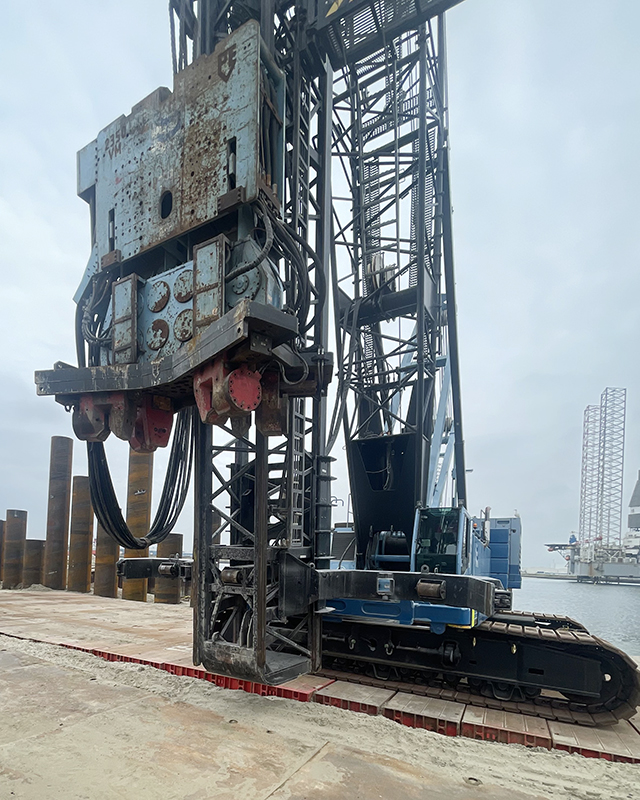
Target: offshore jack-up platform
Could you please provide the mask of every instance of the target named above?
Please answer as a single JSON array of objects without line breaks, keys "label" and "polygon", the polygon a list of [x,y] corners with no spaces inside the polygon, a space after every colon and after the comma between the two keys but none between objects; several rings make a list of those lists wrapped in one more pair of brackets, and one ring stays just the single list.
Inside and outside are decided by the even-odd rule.
[{"label": "offshore jack-up platform", "polygon": [[627,517],[628,529],[625,535],[618,537],[618,541],[607,543],[601,535],[582,541],[572,533],[567,543],[551,543],[546,545],[549,551],[563,553],[567,562],[567,574],[575,576],[577,582],[590,583],[640,583],[640,471],[629,504],[629,512]]},{"label": "offshore jack-up platform", "polygon": [[[61,363],[36,374],[38,395],[52,395],[72,412],[74,433],[87,443],[92,503],[100,524],[124,547],[142,549],[168,536],[184,503],[193,462],[195,482],[195,579],[194,660],[213,672],[274,684],[310,670],[339,670],[365,682],[372,679],[457,687],[473,698],[490,697],[536,715],[558,703],[604,723],[631,716],[640,699],[638,673],[633,660],[566,618],[513,612],[510,589],[519,579],[519,519],[472,518],[467,509],[458,355],[449,176],[444,12],[460,0],[312,0],[308,2],[171,0],[174,89],[160,88],[100,132],[78,155],[78,193],[91,207],[92,254],[76,296],[77,367]],[[122,518],[102,445],[111,432],[141,452],[168,445],[174,429],[164,490],[149,535],[135,538]],[[353,502],[354,569],[331,569],[332,551],[330,451],[343,435]],[[189,564],[126,558],[120,567],[125,577],[177,572]],[[328,383],[337,375],[333,411],[327,412]],[[328,351],[331,324],[336,356]]]}]

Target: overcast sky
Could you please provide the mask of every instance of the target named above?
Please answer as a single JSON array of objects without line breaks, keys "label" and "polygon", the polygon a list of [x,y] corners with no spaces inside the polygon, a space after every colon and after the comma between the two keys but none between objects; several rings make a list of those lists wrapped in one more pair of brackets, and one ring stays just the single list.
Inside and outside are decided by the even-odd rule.
[{"label": "overcast sky", "polygon": [[[640,313],[640,164],[637,153],[640,129],[640,4],[635,0],[609,0],[605,7],[594,0],[467,0],[448,13],[448,32],[452,182],[465,435],[471,509],[491,506],[496,514],[507,515],[517,509],[523,518],[525,566],[558,565],[542,548],[545,541],[565,539],[578,523],[582,411],[587,404],[597,403],[605,385],[628,388],[625,507],[640,466]],[[98,131],[160,85],[171,85],[167,3],[162,0],[65,1],[32,0],[27,7],[8,3],[0,33],[0,369],[0,509],[17,508],[29,511],[29,538],[44,538],[50,436],[71,434],[70,416],[52,400],[35,397],[32,373],[59,360],[75,363],[72,298],[89,254],[88,207],[75,196],[75,155]],[[109,441],[115,479],[124,498],[126,445]],[[74,473],[85,474],[84,446],[76,442]],[[156,464],[156,484],[163,476],[165,458]],[[335,493],[345,496],[347,489],[338,483]]]}]

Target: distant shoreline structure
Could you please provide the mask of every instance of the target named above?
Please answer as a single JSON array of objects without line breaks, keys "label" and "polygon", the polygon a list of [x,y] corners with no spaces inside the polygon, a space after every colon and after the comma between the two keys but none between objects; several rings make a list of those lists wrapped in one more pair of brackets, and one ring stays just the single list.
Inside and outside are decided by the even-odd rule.
[{"label": "distant shoreline structure", "polygon": [[617,585],[623,584],[628,585],[640,585],[640,577],[614,576],[602,576],[592,577],[581,575],[541,571],[532,571],[522,570],[522,578],[538,578],[565,581],[583,583]]}]

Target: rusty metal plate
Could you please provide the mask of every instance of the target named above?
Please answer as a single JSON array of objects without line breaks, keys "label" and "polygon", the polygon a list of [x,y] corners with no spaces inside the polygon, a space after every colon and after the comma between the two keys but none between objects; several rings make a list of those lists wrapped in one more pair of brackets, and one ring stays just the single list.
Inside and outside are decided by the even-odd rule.
[{"label": "rusty metal plate", "polygon": [[166,343],[169,336],[169,325],[164,319],[154,320],[147,330],[146,341],[148,347],[153,350],[160,350]]},{"label": "rusty metal plate", "polygon": [[[78,154],[80,195],[86,198],[95,186],[95,222],[98,259],[115,249],[121,250],[123,262],[218,216],[218,199],[230,191],[228,175],[228,147],[232,140],[237,150],[235,181],[237,186],[244,186],[246,203],[257,197],[260,175],[259,142],[260,62],[260,27],[253,19],[235,31],[208,55],[203,55],[175,76],[173,90],[161,87],[133,107],[131,113],[115,120]],[[115,235],[110,247],[109,227],[111,222]]]},{"label": "rusty metal plate", "polygon": [[163,279],[152,284],[149,288],[147,295],[147,302],[149,310],[156,313],[162,311],[166,306],[170,297],[170,290],[169,286]]},{"label": "rusty metal plate", "polygon": [[188,308],[181,312],[176,318],[174,325],[174,334],[176,339],[182,342],[188,341],[193,335],[193,312],[191,308]]},{"label": "rusty metal plate", "polygon": [[188,302],[193,297],[193,271],[190,269],[185,269],[176,279],[174,285],[174,298],[180,303]]}]

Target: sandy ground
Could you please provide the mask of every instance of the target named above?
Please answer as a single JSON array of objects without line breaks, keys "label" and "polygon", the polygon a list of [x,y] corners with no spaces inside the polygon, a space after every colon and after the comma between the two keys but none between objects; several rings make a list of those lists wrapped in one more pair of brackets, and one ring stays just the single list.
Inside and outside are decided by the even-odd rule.
[{"label": "sandy ground", "polygon": [[[67,800],[114,798],[203,800],[207,798],[245,800],[337,800],[341,798],[425,798],[443,800],[561,798],[629,800],[640,799],[640,765],[612,763],[559,752],[449,737],[404,727],[388,720],[327,707],[219,689],[212,684],[139,665],[110,663],[89,654],[0,635],[0,798]],[[174,621],[180,608],[162,609]]]}]

